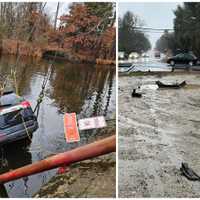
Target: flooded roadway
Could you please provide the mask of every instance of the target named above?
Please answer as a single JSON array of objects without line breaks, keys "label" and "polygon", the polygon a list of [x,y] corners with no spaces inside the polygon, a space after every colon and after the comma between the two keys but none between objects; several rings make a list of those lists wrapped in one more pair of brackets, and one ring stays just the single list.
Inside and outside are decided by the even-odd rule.
[{"label": "flooded roadway", "polygon": [[[166,63],[162,62],[161,63],[161,59],[154,58],[150,57],[151,58],[143,58],[133,59],[131,62],[130,60],[128,61],[133,63],[132,66],[128,72],[145,72],[152,71],[150,72],[163,71],[171,71],[172,69],[173,68]],[[127,69],[127,67],[120,67],[119,70],[119,72],[125,72]]]},{"label": "flooded roadway", "polygon": [[[128,73],[135,72],[171,72],[173,67],[163,61],[161,60],[163,59],[150,57],[148,58],[141,58],[135,59],[131,61],[129,59],[129,62],[132,62],[132,67],[129,68],[125,67],[121,67],[119,68],[119,72],[125,72],[127,71]],[[182,64],[176,64],[174,67],[175,70],[183,70],[188,69],[189,66]],[[200,66],[198,65],[190,67],[190,70],[198,71],[200,70]]]},{"label": "flooded roadway", "polygon": [[[101,130],[80,131],[81,140],[79,143],[67,144],[64,137],[63,118],[64,112],[76,112],[79,119],[93,116],[104,115],[108,123],[108,128],[110,126],[115,127],[115,69],[113,69],[109,66],[97,66],[74,64],[63,62],[57,62],[54,67],[52,75],[46,87],[45,97],[40,110],[38,122],[39,122],[39,129],[34,133],[31,141],[28,140],[19,142],[14,145],[10,145],[5,148],[1,148],[1,166],[0,171],[3,172],[23,166],[42,159],[48,156],[74,148],[93,141],[100,137],[106,137],[106,130],[102,136]],[[27,100],[31,102],[32,107],[36,106],[36,101],[38,97],[44,77],[48,69],[48,62],[44,60],[39,61],[31,59],[21,59],[20,63],[17,68],[18,73],[17,77],[20,95],[24,96]],[[53,177],[58,170],[52,170],[24,178],[4,184],[9,197],[30,197],[34,194],[46,183]],[[10,73],[10,67],[15,64],[16,61],[15,57],[2,57],[0,61],[0,74]]]},{"label": "flooded roadway", "polygon": [[[179,73],[174,72],[151,75],[141,76],[135,76],[132,74],[129,76],[119,76],[119,98],[118,102],[119,106],[119,176],[119,197],[200,197],[200,186],[199,182],[193,182],[188,180],[182,176],[180,170],[181,162],[186,162],[200,175],[200,159],[199,161],[200,150],[200,72],[187,72]],[[162,90],[157,88],[155,84],[157,80],[170,83],[179,82],[186,80],[188,85],[184,88],[171,90],[167,89]],[[131,93],[133,88],[142,85],[141,90],[143,94],[143,98],[132,98]]]}]

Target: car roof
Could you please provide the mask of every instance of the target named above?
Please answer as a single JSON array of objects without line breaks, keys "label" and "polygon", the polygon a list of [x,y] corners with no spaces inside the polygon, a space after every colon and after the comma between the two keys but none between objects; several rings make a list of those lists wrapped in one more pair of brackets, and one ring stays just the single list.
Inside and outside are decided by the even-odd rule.
[{"label": "car roof", "polygon": [[0,106],[1,108],[8,107],[16,105],[20,103],[24,100],[24,98],[19,96],[13,92],[11,91],[9,91],[4,93],[2,94],[4,95],[0,96]]}]

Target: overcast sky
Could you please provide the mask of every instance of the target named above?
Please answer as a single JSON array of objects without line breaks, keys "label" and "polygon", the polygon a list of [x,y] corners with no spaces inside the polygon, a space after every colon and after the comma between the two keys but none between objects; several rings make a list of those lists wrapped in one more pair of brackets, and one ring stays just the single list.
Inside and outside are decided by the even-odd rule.
[{"label": "overcast sky", "polygon": [[[54,20],[56,10],[58,2],[48,2],[45,8],[45,12],[50,16],[51,16],[51,19]],[[69,8],[68,8],[71,3],[69,2],[60,2],[58,17],[59,17],[64,14],[67,14],[69,12]],[[59,21],[58,22],[59,24]]]},{"label": "overcast sky", "polygon": [[[165,2],[161,3],[154,2],[150,3],[138,3],[130,2],[128,3],[119,3],[119,16],[121,17],[127,12],[125,11],[130,11],[137,15],[138,16],[144,21],[145,27],[169,29],[173,29],[173,20],[175,16],[174,17],[173,9],[174,11],[179,3],[169,3]],[[151,32],[147,33],[151,43],[154,48],[155,43],[160,36],[163,34],[161,33],[156,33]]]}]

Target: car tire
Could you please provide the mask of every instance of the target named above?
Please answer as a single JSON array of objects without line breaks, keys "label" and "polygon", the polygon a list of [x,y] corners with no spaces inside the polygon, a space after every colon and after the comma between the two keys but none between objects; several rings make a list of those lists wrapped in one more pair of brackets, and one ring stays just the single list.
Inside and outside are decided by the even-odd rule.
[{"label": "car tire", "polygon": [[189,64],[189,66],[193,66],[194,65],[193,61],[190,61]]},{"label": "car tire", "polygon": [[175,66],[175,62],[172,60],[171,59],[170,64],[171,66]]}]

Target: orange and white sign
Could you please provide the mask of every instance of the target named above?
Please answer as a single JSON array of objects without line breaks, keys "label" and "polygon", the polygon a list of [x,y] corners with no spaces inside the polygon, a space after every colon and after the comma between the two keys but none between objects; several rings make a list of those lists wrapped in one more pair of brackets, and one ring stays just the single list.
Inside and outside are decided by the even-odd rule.
[{"label": "orange and white sign", "polygon": [[66,113],[64,116],[64,128],[66,140],[67,143],[73,142],[77,142],[80,141],[80,137],[77,126],[76,113]]},{"label": "orange and white sign", "polygon": [[90,129],[101,128],[106,127],[106,122],[104,116],[97,116],[99,117],[95,117],[89,118],[81,119],[78,121],[79,125],[79,129],[82,130],[86,130]]}]

